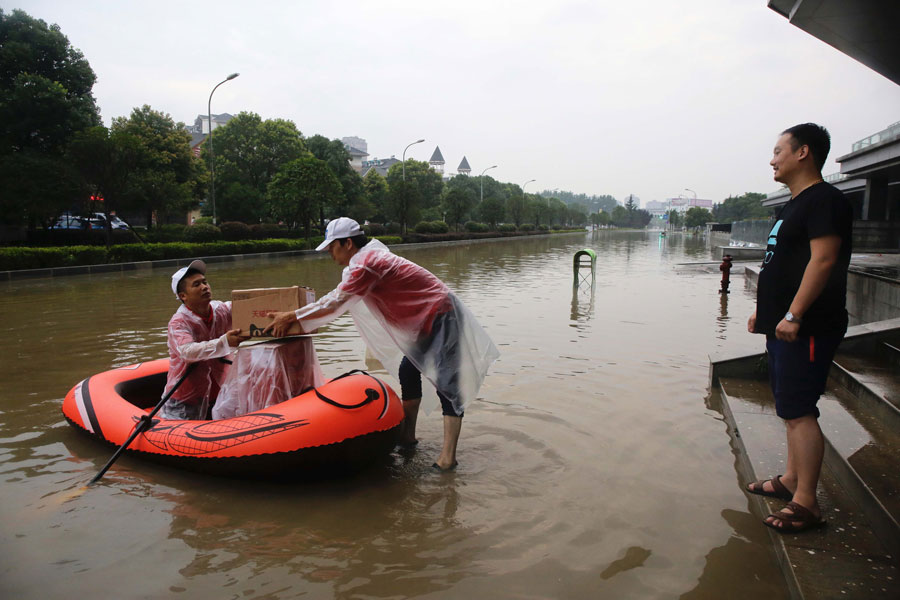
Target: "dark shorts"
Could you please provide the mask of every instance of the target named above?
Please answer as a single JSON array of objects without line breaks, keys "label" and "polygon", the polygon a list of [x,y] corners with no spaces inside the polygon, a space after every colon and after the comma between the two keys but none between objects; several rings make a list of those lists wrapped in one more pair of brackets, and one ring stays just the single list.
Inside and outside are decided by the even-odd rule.
[{"label": "dark shorts", "polygon": [[[456,412],[451,402],[440,389],[448,390],[452,394],[457,388],[459,362],[458,348],[459,344],[458,324],[455,310],[437,316],[434,321],[431,334],[421,345],[423,351],[434,345],[439,345],[442,358],[438,372],[438,396],[440,400],[443,415],[462,417],[464,411]],[[401,396],[403,400],[422,398],[422,379],[420,371],[408,358],[404,356],[399,368],[399,379],[401,386]]]},{"label": "dark shorts", "polygon": [[794,419],[809,415],[818,418],[820,413],[816,405],[820,396],[825,390],[829,370],[837,348],[843,338],[843,334],[802,337],[793,342],[780,341],[773,336],[767,336],[766,346],[768,353],[769,378],[776,404],[776,412],[779,417],[786,420]]}]

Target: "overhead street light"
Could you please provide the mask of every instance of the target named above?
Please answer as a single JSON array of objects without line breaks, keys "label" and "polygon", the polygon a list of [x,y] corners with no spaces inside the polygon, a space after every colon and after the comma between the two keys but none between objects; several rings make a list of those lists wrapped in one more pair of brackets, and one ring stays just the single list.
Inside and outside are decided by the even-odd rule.
[{"label": "overhead street light", "polygon": [[402,178],[405,182],[405,154],[408,148],[413,145],[424,142],[426,139],[420,139],[407,145],[403,152],[402,157]]},{"label": "overhead street light", "polygon": [[532,179],[527,181],[522,185],[523,195],[523,200],[525,197],[525,186],[526,186],[530,183],[536,181],[536,179]]},{"label": "overhead street light", "polygon": [[480,202],[483,202],[483,176],[485,172],[491,169],[495,168],[499,165],[494,165],[492,166],[487,168],[483,170],[480,176],[481,188],[480,198]]},{"label": "overhead street light", "polygon": [[210,182],[210,195],[213,211],[213,225],[217,224],[217,218],[215,198],[215,189],[214,184],[215,172],[215,168],[212,136],[213,136],[211,105],[212,97],[217,88],[228,81],[232,80],[239,76],[239,73],[232,73],[214,87],[210,94],[208,102],[208,116],[209,136],[208,140],[210,157],[210,171],[211,175]]}]

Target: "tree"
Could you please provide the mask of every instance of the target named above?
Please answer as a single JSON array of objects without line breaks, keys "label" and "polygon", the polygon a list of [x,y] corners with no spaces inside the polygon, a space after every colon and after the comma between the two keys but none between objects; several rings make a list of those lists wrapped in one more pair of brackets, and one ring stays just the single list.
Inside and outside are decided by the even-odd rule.
[{"label": "tree", "polygon": [[566,225],[571,226],[580,226],[589,222],[588,211],[581,203],[574,203],[567,208],[566,213]]},{"label": "tree", "polygon": [[111,131],[103,126],[97,126],[77,133],[69,147],[68,155],[71,163],[78,171],[85,185],[93,197],[102,197],[104,201],[102,207],[107,216],[107,243],[109,243],[111,223],[109,216],[127,202],[130,182],[136,169],[141,151],[139,141],[131,134],[123,130]]},{"label": "tree", "polygon": [[[417,191],[418,199],[417,208],[426,209],[438,206],[440,202],[443,185],[443,181],[441,175],[431,168],[427,162],[407,159],[406,164],[406,181],[412,184]],[[388,169],[387,181],[390,188],[394,188],[394,184],[403,180],[403,163],[397,162]]]},{"label": "tree", "polygon": [[744,220],[765,219],[769,218],[772,213],[772,208],[762,206],[762,201],[766,199],[766,194],[749,192],[737,197],[728,197],[721,203],[714,205],[712,213],[713,219],[717,222],[727,223]]},{"label": "tree", "polygon": [[[133,141],[136,163],[128,183],[127,198],[128,204],[132,209],[144,211],[147,216],[148,228],[152,222],[152,216],[155,212],[160,222],[167,215],[183,213],[196,206],[205,194],[208,180],[206,170],[201,160],[192,153],[190,146],[190,135],[185,131],[182,123],[176,123],[168,114],[154,110],[148,105],[133,109],[129,118],[120,117],[113,120],[110,130],[110,139],[119,139],[119,145],[126,143],[129,138]],[[107,210],[111,210],[112,206],[106,205]]]},{"label": "tree", "polygon": [[[351,206],[355,206],[357,211],[365,211],[365,206],[360,201],[365,199],[362,178],[350,165],[351,156],[342,142],[338,139],[330,140],[320,135],[315,135],[305,140],[306,148],[317,158],[324,161],[340,182],[342,190],[342,197],[340,201],[330,206],[325,206],[325,212],[328,217],[350,216]],[[368,218],[371,214],[357,215],[353,217],[358,220]]]},{"label": "tree", "polygon": [[504,219],[505,211],[505,206],[502,200],[496,196],[491,196],[485,198],[479,207],[479,211],[482,222],[486,223],[490,226],[492,230],[496,230],[497,224]]},{"label": "tree", "polygon": [[77,170],[67,161],[59,157],[45,155],[34,152],[22,152],[0,157],[0,225],[19,226],[26,224],[33,228],[39,224],[45,227],[52,225],[57,216],[64,211],[75,206],[76,202],[87,200],[89,194]]},{"label": "tree", "polygon": [[[308,155],[302,137],[293,122],[281,119],[262,120],[256,113],[242,112],[230,120],[226,125],[216,128],[213,134],[217,215],[220,221],[241,221],[249,223],[258,222],[267,216],[266,211],[267,188],[273,177],[285,164]],[[203,143],[203,161],[208,164],[209,160],[207,143]]]},{"label": "tree", "polygon": [[71,46],[56,24],[50,26],[18,9],[8,14],[0,8],[0,165],[0,216],[6,225],[20,225],[26,223],[32,227],[53,217],[66,207],[79,201],[83,190],[73,169],[68,165],[64,155],[67,147],[77,132],[100,124],[99,114],[92,93],[95,74],[81,52]]},{"label": "tree", "polygon": [[546,200],[548,209],[547,214],[547,224],[549,225],[554,224],[565,225],[567,221],[567,205],[557,198],[551,197]]},{"label": "tree", "polygon": [[689,209],[688,210],[685,215],[684,222],[686,227],[700,227],[711,221],[712,221],[712,215],[708,209],[694,206]]},{"label": "tree", "polygon": [[401,180],[389,184],[389,192],[387,196],[386,214],[388,218],[400,224],[401,233],[405,233],[409,223],[419,221],[421,195],[418,188],[414,182]]},{"label": "tree", "polygon": [[669,210],[666,214],[668,218],[668,223],[671,228],[679,228],[684,225],[684,220],[682,215],[679,211],[672,209],[674,210]]},{"label": "tree", "polygon": [[614,197],[610,195],[596,195],[576,194],[572,192],[560,190],[545,190],[539,193],[544,197],[556,197],[568,205],[576,203],[583,205],[590,212],[597,212],[602,210],[610,213],[618,203]]},{"label": "tree", "polygon": [[508,198],[506,204],[506,213],[513,221],[517,228],[520,227],[526,217],[527,211],[527,206],[524,195],[521,192],[517,185],[516,188],[520,192],[511,194]]},{"label": "tree", "polygon": [[450,187],[448,184],[448,189],[444,196],[442,203],[446,221],[451,226],[458,231],[460,224],[466,221],[466,217],[474,206],[476,202],[474,194],[471,190],[461,186],[456,186]]},{"label": "tree", "polygon": [[550,208],[547,201],[543,198],[539,196],[530,196],[526,195],[526,204],[528,213],[535,226],[540,226],[542,223],[549,224]]},{"label": "tree", "polygon": [[317,219],[322,207],[336,201],[342,194],[340,182],[324,161],[311,156],[293,160],[286,164],[274,175],[267,188],[268,207],[271,215],[277,220],[283,221],[292,229],[298,226],[304,227],[307,240],[311,235],[311,224]]},{"label": "tree", "polygon": [[382,176],[374,169],[370,169],[363,179],[363,184],[364,194],[367,202],[371,204],[373,212],[370,216],[379,222],[383,222],[387,220],[386,211],[389,189],[386,179]]}]

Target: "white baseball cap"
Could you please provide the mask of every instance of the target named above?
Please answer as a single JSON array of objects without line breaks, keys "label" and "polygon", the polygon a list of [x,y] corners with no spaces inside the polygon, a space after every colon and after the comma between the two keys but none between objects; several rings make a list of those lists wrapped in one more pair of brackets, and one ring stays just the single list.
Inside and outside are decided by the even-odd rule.
[{"label": "white baseball cap", "polygon": [[193,260],[188,266],[180,268],[172,275],[171,282],[171,288],[176,297],[180,299],[178,295],[177,286],[189,270],[193,269],[205,274],[207,269],[205,262],[201,260]]},{"label": "white baseball cap", "polygon": [[334,240],[353,237],[363,233],[358,223],[354,220],[347,217],[341,217],[329,222],[326,228],[325,239],[315,250],[319,251],[325,250]]}]

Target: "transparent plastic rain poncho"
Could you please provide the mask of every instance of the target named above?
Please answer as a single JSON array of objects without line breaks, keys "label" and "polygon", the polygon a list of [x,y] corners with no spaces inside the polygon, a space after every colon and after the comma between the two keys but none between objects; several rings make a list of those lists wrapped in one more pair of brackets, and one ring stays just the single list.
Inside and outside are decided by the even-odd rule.
[{"label": "transparent plastic rain poncho", "polygon": [[212,411],[213,419],[230,418],[266,408],[297,396],[310,389],[324,384],[324,379],[311,338],[288,338],[288,339],[240,347],[234,357],[233,362]]},{"label": "transparent plastic rain poncho", "polygon": [[[338,287],[317,301],[296,311],[297,317],[305,331],[311,331],[349,311],[369,350],[393,377],[397,377],[401,360],[405,356],[416,366],[425,378],[448,398],[458,413],[475,397],[491,364],[500,355],[491,339],[472,314],[446,285],[427,270],[393,253],[379,240],[371,240],[352,257],[342,274],[342,280]],[[434,390],[423,385],[423,404],[427,412],[437,405],[438,399]],[[432,326],[438,322],[442,324],[432,332]]]},{"label": "transparent plastic rain poncho", "polygon": [[202,403],[199,414],[205,414],[210,401],[216,398],[227,371],[227,364],[217,359],[225,357],[235,349],[228,345],[226,334],[231,328],[231,302],[212,301],[210,306],[212,313],[209,323],[182,304],[170,320],[167,329],[167,342],[170,359],[167,381],[163,396],[181,379],[190,363],[199,363],[174,393],[161,411],[161,418],[176,418],[167,415],[166,406],[178,403],[192,404]]}]

